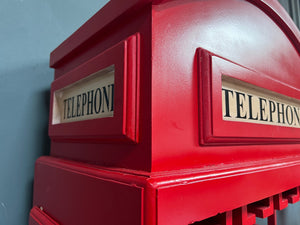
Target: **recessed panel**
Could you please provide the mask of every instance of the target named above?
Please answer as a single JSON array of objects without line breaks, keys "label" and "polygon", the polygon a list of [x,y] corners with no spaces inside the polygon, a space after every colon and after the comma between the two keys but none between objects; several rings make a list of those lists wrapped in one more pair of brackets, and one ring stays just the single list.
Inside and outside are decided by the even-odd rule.
[{"label": "recessed panel", "polygon": [[287,144],[300,143],[300,94],[299,87],[286,84],[277,80],[271,74],[264,74],[222,58],[204,50],[199,50],[199,71],[200,75],[199,79],[200,85],[199,117],[200,121],[200,145],[238,145],[245,144],[249,145],[258,144],[277,144],[282,143]]},{"label": "recessed panel", "polygon": [[86,78],[80,80],[69,86],[59,90],[55,91],[54,95],[53,120],[53,124],[65,123],[77,121],[81,121],[100,118],[113,117],[114,107],[114,65],[112,65],[91,75]]},{"label": "recessed panel", "polygon": [[138,123],[138,101],[139,93],[137,89],[139,80],[138,61],[139,57],[139,35],[137,34],[115,45],[62,76],[54,81],[52,85],[49,134],[52,140],[58,141],[87,142],[138,142],[138,135],[137,131]]},{"label": "recessed panel", "polygon": [[[142,225],[143,199],[144,189],[133,182],[124,182],[113,177],[109,171],[98,169],[87,164],[78,164],[71,161],[66,161],[60,160],[50,157],[46,157],[37,161],[35,173],[35,188],[33,204],[39,207],[56,221],[60,224],[73,225],[90,225],[94,224],[113,225],[121,224]],[[41,224],[53,224],[51,223],[38,223]]]}]

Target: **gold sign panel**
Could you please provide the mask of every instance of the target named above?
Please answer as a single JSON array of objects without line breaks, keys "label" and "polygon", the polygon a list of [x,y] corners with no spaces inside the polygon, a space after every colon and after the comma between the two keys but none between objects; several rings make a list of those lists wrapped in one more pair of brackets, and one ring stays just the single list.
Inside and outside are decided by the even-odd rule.
[{"label": "gold sign panel", "polygon": [[300,128],[300,101],[296,99],[270,91],[230,77],[222,75],[222,108],[223,120],[230,121],[234,121],[251,123],[272,125],[277,126]]},{"label": "gold sign panel", "polygon": [[54,92],[53,107],[53,118],[52,123],[55,124],[65,123],[79,121],[95,119],[100,118],[113,117],[114,113],[114,78],[115,70],[113,65],[108,67],[70,85],[62,89],[58,90]]}]

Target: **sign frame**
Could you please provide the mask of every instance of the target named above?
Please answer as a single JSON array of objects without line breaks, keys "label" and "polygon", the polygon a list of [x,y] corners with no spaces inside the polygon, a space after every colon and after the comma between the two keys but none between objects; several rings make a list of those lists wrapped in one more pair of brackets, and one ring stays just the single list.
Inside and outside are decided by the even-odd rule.
[{"label": "sign frame", "polygon": [[[49,122],[49,134],[52,140],[57,141],[61,141],[86,142],[109,142],[113,141],[120,142],[138,142],[138,127],[139,71],[139,35],[136,34],[121,42],[93,58],[57,79],[52,83],[51,90],[51,102]],[[113,65],[114,65],[115,74],[114,75],[114,110],[113,117],[107,117],[73,122],[54,124],[52,123],[53,115],[53,107],[55,91],[60,90],[77,82],[87,77]]]},{"label": "sign frame", "polygon": [[205,50],[199,48],[197,51],[198,59],[199,99],[200,142],[200,145],[238,145],[277,144],[291,144],[300,143],[300,132],[299,128],[290,127],[276,126],[265,124],[250,123],[235,121],[223,120],[222,103],[222,76],[230,77],[273,92],[292,98],[296,100],[300,100],[300,92],[298,88],[290,86],[275,79],[270,75],[264,74],[250,69],[213,54]]}]

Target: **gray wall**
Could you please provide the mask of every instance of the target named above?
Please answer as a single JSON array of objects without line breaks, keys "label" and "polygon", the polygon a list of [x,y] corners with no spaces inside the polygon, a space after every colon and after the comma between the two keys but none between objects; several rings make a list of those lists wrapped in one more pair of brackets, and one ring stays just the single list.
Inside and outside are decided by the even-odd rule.
[{"label": "gray wall", "polygon": [[300,1],[298,0],[279,0],[279,1],[286,10],[290,15],[291,17],[294,21],[296,25],[300,28]]},{"label": "gray wall", "polygon": [[[47,134],[49,95],[50,84],[53,79],[53,72],[48,66],[50,52],[104,5],[109,0],[1,0],[0,5],[0,100],[1,104],[0,119],[0,225],[20,225],[27,224],[29,211],[31,207],[34,163],[38,156],[49,153],[49,142]],[[291,208],[280,213],[278,225],[295,225],[300,224],[299,217],[300,206],[296,205]],[[288,0],[279,0],[286,5]],[[264,224],[265,220],[257,222]]]},{"label": "gray wall", "polygon": [[105,0],[0,0],[0,100],[1,104],[0,119],[0,225],[27,225],[29,211],[32,203],[32,189],[35,160],[41,155],[49,153],[49,141],[47,135],[48,112],[50,83],[53,79],[53,72],[48,65],[50,52],[104,5]]}]

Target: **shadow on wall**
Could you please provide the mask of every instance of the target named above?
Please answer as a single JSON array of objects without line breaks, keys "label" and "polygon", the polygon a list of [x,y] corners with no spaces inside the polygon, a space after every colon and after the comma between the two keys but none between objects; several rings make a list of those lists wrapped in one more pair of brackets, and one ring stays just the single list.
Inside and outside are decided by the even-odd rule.
[{"label": "shadow on wall", "polygon": [[50,97],[50,85],[53,78],[53,71],[49,69],[48,62],[44,61],[33,65],[23,66],[19,68],[14,68],[10,70],[7,68],[0,69],[0,101],[5,107],[1,107],[0,116],[0,138],[1,142],[0,161],[0,176],[1,180],[0,187],[0,224],[14,225],[27,224],[29,212],[32,207],[33,191],[34,166],[37,158],[43,155],[48,155],[50,151],[50,141],[48,135],[48,124]]},{"label": "shadow on wall", "polygon": [[[40,92],[40,96],[42,97],[42,101],[44,104],[44,106],[42,108],[44,112],[47,119],[44,123],[43,126],[44,126],[43,131],[41,134],[41,140],[42,138],[41,145],[41,151],[42,149],[41,155],[49,155],[50,153],[50,139],[48,135],[48,123],[49,119],[50,103],[50,89],[48,89]],[[52,77],[51,75],[50,77]],[[49,84],[50,86],[50,83]]]},{"label": "shadow on wall", "polygon": [[[39,137],[41,138],[41,145],[40,149],[37,149],[37,156],[48,155],[50,154],[50,140],[48,134],[48,123],[44,123],[46,124],[40,124],[43,126],[42,131]],[[28,196],[26,202],[28,202],[28,207],[27,205],[28,210],[26,214],[28,216],[30,212],[30,210],[33,206],[33,192],[34,182],[34,178],[32,178],[28,183]],[[45,113],[47,116],[48,117],[49,117],[50,103],[50,90],[43,90],[45,91],[41,91],[40,95],[44,100],[44,107],[40,107],[45,110],[46,110]]]}]

